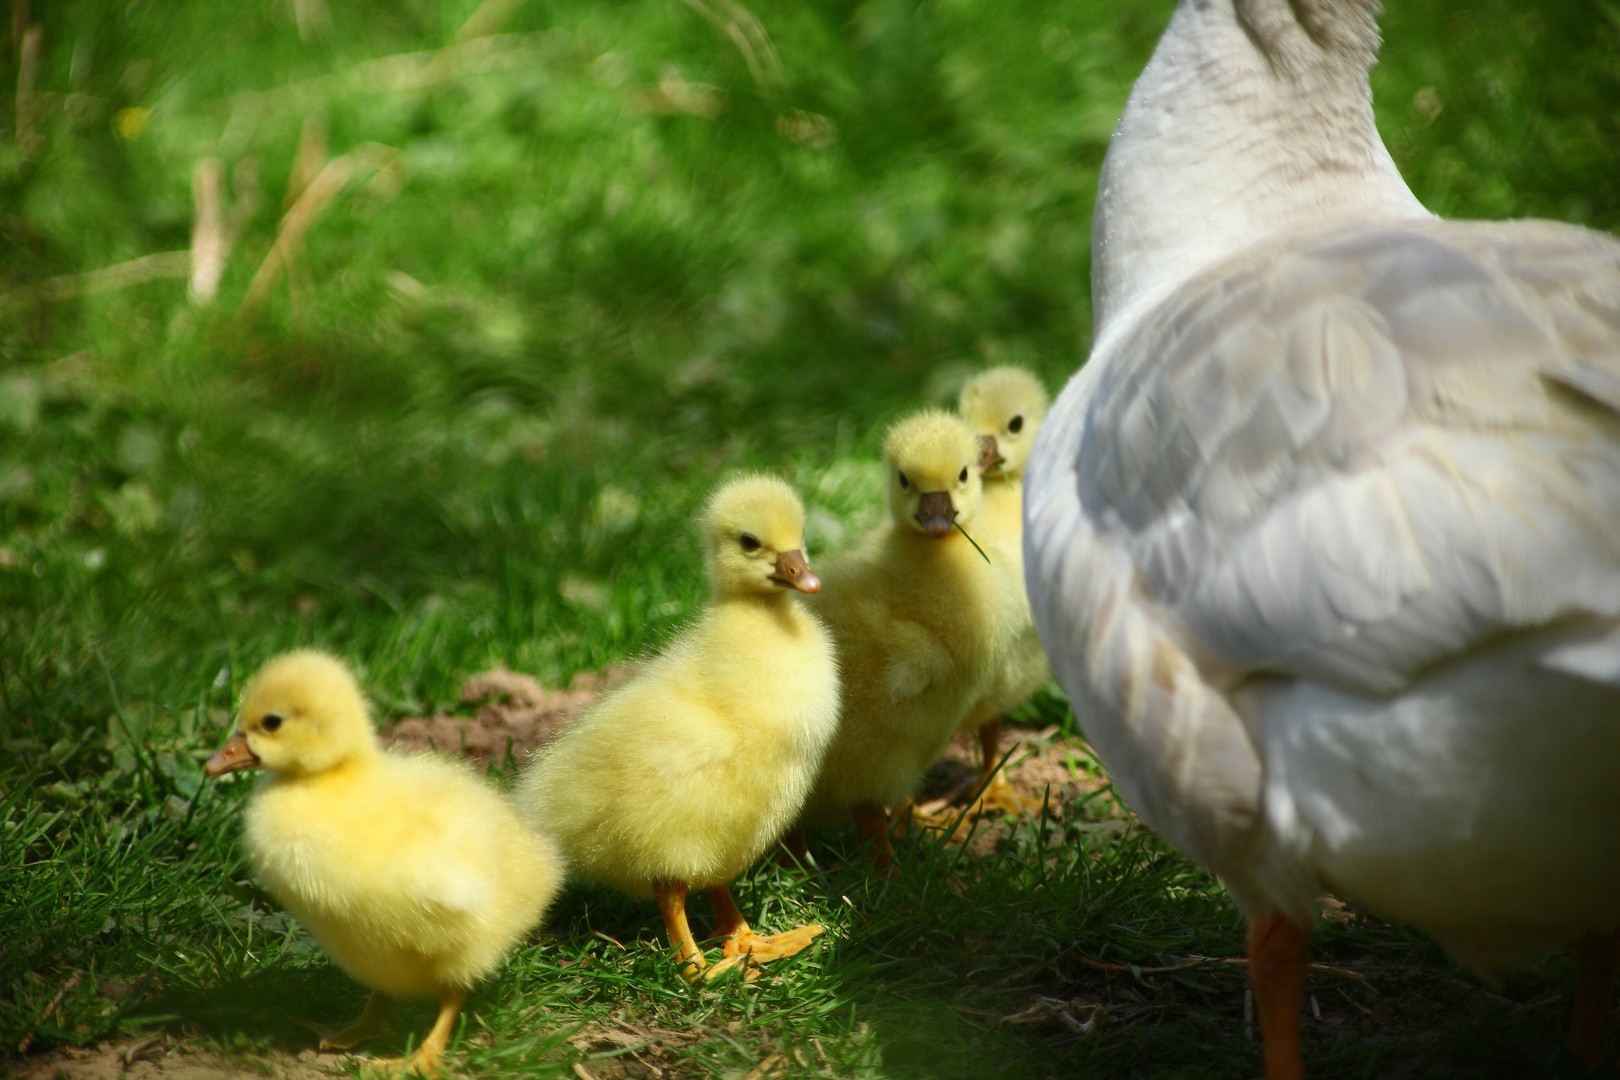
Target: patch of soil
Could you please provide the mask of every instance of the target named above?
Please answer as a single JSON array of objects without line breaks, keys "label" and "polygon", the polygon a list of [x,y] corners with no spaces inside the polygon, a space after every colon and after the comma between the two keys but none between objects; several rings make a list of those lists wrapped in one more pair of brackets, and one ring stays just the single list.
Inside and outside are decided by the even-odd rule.
[{"label": "patch of soil", "polygon": [[[1129,813],[1112,798],[1096,795],[1109,785],[1089,746],[1079,737],[1061,734],[1055,726],[1042,729],[1003,725],[997,754],[1009,763],[1002,773],[1010,787],[1038,814],[1044,798],[1052,818],[1064,818],[1075,803],[1084,799],[1088,817],[1110,819],[1130,818]],[[980,749],[977,733],[963,733],[953,739],[943,759],[930,769],[915,805],[917,812],[935,820],[952,817],[971,806],[979,785]],[[1016,819],[1004,812],[993,810],[980,816],[967,848],[973,854],[988,854],[1016,825]],[[974,815],[965,818],[952,840],[966,837]]]},{"label": "patch of soil", "polygon": [[549,690],[531,676],[499,668],[472,676],[462,686],[458,697],[463,704],[480,706],[472,717],[443,715],[402,718],[386,735],[386,745],[403,749],[458,753],[486,768],[514,769],[577,714],[608,689],[625,680],[635,669],[634,663],[620,663],[596,672],[577,672],[566,689]]},{"label": "patch of soil", "polygon": [[572,1066],[574,1073],[585,1080],[657,1080],[679,1066],[674,1051],[701,1039],[702,1035],[694,1030],[678,1031],[627,1023],[614,1016],[608,1024],[586,1024],[566,1040],[584,1055],[587,1060]]},{"label": "patch of soil", "polygon": [[297,1053],[223,1053],[209,1048],[183,1044],[165,1033],[141,1038],[105,1042],[92,1047],[63,1047],[16,1064],[19,1070],[11,1074],[19,1080],[171,1080],[235,1080],[242,1077],[279,1077],[288,1080],[328,1080],[347,1071],[344,1054],[319,1054],[312,1049]]}]

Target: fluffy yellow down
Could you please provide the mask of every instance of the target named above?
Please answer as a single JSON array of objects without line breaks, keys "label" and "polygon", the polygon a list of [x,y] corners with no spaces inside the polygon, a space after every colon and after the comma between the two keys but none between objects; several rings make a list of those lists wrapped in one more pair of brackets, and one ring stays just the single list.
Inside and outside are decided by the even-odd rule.
[{"label": "fluffy yellow down", "polygon": [[653,880],[684,882],[694,890],[725,884],[772,846],[798,814],[837,722],[840,683],[831,640],[823,627],[773,575],[779,554],[803,549],[804,512],[791,487],[772,477],[750,476],[726,484],[711,500],[702,521],[714,597],[697,621],[632,680],[614,690],[538,753],[522,784],[522,801],[562,845],[575,868],[585,876],[637,896],[651,896]]},{"label": "fluffy yellow down", "polygon": [[859,803],[893,805],[913,793],[924,772],[939,756],[1003,658],[998,653],[1015,615],[999,568],[986,561],[959,529],[935,539],[920,522],[922,496],[948,494],[957,524],[974,534],[982,501],[978,440],[961,418],[935,409],[906,418],[892,426],[883,444],[891,517],[846,555],[828,562],[821,591],[808,600],[833,633],[847,690],[838,730],[803,816],[805,822],[845,820]]},{"label": "fluffy yellow down", "polygon": [[972,378],[959,395],[958,412],[980,439],[1002,462],[983,473],[984,501],[977,518],[973,536],[990,552],[1015,610],[1004,662],[966,716],[960,730],[974,730],[999,718],[1034,693],[1049,676],[1049,666],[1033,623],[1025,588],[1022,552],[1023,471],[1036,435],[1049,407],[1046,389],[1034,375],[1017,367],[996,367]]},{"label": "fluffy yellow down", "polygon": [[[342,662],[317,651],[298,651],[271,660],[246,686],[240,727],[253,754],[269,772],[249,799],[245,824],[246,849],[258,880],[305,925],[337,964],[359,981],[391,997],[423,997],[476,984],[539,923],[562,879],[564,867],[552,843],[526,825],[506,798],[462,764],[431,756],[410,756],[379,750],[361,691]],[[267,731],[266,719],[281,718]]]}]

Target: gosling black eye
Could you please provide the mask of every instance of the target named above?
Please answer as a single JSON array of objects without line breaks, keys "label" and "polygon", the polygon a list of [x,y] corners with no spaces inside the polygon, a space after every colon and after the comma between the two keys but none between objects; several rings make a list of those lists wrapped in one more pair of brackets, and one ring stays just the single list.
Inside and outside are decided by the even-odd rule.
[{"label": "gosling black eye", "polygon": [[966,466],[964,466],[961,471],[958,478],[959,483],[963,483],[967,482],[968,476],[968,470]]},{"label": "gosling black eye", "polygon": [[270,732],[276,731],[283,724],[283,718],[275,714],[271,714],[264,717],[261,723],[263,730]]},{"label": "gosling black eye", "polygon": [[761,542],[753,536],[745,533],[740,536],[739,542],[744,551],[751,552],[758,550],[761,546]]},{"label": "gosling black eye", "polygon": [[900,486],[904,489],[909,487],[909,480],[903,471],[898,471],[898,479]]},{"label": "gosling black eye", "polygon": [[1020,432],[1024,424],[1024,419],[1020,413],[1012,417],[1008,424],[1008,432],[1015,434]]}]

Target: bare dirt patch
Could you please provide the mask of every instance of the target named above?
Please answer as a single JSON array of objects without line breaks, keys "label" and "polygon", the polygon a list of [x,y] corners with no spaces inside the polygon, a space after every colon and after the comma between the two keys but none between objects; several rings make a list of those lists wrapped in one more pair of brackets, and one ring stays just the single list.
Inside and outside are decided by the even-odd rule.
[{"label": "bare dirt patch", "polygon": [[278,1077],[287,1080],[327,1080],[346,1071],[344,1055],[320,1054],[311,1049],[294,1054],[274,1052],[267,1054],[226,1054],[213,1049],[184,1043],[166,1033],[135,1039],[111,1041],[88,1047],[65,1047],[16,1064],[19,1070],[12,1074],[20,1080],[228,1080],[241,1077]]},{"label": "bare dirt patch", "polygon": [[635,669],[635,664],[613,664],[598,672],[579,672],[565,689],[548,689],[530,675],[501,669],[483,672],[466,679],[458,694],[463,705],[478,706],[473,717],[442,715],[403,718],[385,735],[386,745],[400,749],[427,750],[464,755],[486,768],[513,769],[606,690],[626,679]]}]

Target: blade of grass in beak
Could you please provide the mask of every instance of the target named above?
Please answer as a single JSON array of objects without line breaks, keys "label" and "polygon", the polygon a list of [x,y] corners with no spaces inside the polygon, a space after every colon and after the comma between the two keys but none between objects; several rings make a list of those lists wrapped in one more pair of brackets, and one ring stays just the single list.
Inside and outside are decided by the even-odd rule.
[{"label": "blade of grass in beak", "polygon": [[961,533],[984,559],[987,564],[992,563],[988,556],[972,537],[961,526],[958,522],[953,522],[954,527]]}]

